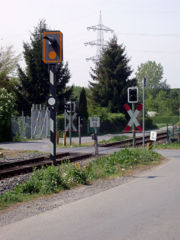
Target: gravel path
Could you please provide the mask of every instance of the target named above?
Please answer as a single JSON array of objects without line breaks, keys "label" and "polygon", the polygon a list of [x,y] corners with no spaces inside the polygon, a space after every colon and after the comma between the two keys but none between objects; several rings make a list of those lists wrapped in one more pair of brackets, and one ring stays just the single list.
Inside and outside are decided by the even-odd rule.
[{"label": "gravel path", "polygon": [[1,226],[15,222],[23,219],[29,217],[33,216],[52,209],[69,203],[75,201],[92,196],[93,195],[111,188],[128,182],[129,181],[135,178],[132,176],[130,177],[120,177],[115,179],[109,180],[99,180],[90,185],[85,185],[77,187],[73,189],[60,192],[61,193],[50,195],[52,196],[45,197],[25,203],[19,203],[8,209],[4,210],[0,212],[0,226]]}]

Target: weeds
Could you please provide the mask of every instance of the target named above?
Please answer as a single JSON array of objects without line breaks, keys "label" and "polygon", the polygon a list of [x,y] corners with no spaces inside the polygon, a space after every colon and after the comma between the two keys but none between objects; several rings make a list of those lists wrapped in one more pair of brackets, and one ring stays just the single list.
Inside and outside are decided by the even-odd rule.
[{"label": "weeds", "polygon": [[13,203],[31,199],[34,197],[39,196],[45,194],[49,194],[58,192],[62,190],[69,189],[74,186],[80,184],[86,184],[91,181],[100,178],[108,177],[114,175],[122,175],[122,172],[140,164],[143,165],[150,164],[150,162],[158,160],[160,155],[158,153],[144,149],[124,149],[107,156],[100,157],[95,160],[91,162],[86,166],[82,167],[79,163],[71,164],[68,162],[64,164],[59,167],[51,166],[46,168],[44,167],[41,169],[34,169],[34,170],[29,180],[21,184],[17,185],[13,191],[5,193],[0,195],[0,207],[1,209]]},{"label": "weeds", "polygon": [[129,139],[129,137],[124,135],[125,136],[115,136],[108,140],[104,140],[98,142],[101,144],[106,143],[111,143],[125,140]]}]

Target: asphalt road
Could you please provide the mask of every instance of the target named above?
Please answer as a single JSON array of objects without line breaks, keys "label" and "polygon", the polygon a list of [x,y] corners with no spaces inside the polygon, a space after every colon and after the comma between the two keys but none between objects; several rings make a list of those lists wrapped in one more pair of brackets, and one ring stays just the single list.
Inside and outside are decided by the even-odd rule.
[{"label": "asphalt road", "polygon": [[[37,150],[41,152],[48,153],[50,152],[49,140],[48,139],[44,139],[42,140],[36,140],[24,142],[14,142],[0,143],[0,149],[19,150],[30,150],[35,151]],[[95,151],[94,145],[89,147],[81,147],[63,148],[56,148],[56,152],[58,153],[63,152],[75,152],[90,153],[94,153]],[[105,154],[110,153],[112,153],[119,150],[118,148],[112,148],[114,149],[107,148],[101,147],[103,148],[99,148],[99,153]],[[93,145],[93,142],[92,143]]]},{"label": "asphalt road", "polygon": [[[14,150],[30,150],[34,151],[37,150],[41,152],[49,153],[50,151],[50,143],[49,139],[43,139],[41,140],[36,140],[21,142],[12,142],[0,143],[0,148]],[[57,146],[56,151],[59,152],[81,152],[86,153],[86,152],[90,153],[94,153],[95,151],[94,146],[92,146],[90,147],[80,147],[62,148],[64,147],[58,148]],[[98,135],[98,139],[99,141],[103,140],[107,140],[115,136],[126,135],[124,134],[105,134],[107,135],[99,136]],[[114,152],[115,151],[119,150],[120,149],[101,148],[99,148],[99,153],[105,154]],[[82,137],[82,143],[87,143],[91,142],[92,144],[93,145],[93,141],[91,137]],[[79,138],[75,137],[71,139],[73,143],[77,143],[79,142]],[[67,143],[69,143],[69,138],[67,138]],[[60,140],[61,144],[63,141],[61,138]],[[129,134],[130,136],[133,134]]]},{"label": "asphalt road", "polygon": [[36,240],[89,240],[95,239],[100,240],[179,240],[180,238],[180,159],[180,151],[160,151],[168,157],[171,157],[171,160],[138,176],[134,176],[134,180],[128,183],[97,194],[88,198],[77,201],[52,210],[0,228],[0,239],[7,240]]}]

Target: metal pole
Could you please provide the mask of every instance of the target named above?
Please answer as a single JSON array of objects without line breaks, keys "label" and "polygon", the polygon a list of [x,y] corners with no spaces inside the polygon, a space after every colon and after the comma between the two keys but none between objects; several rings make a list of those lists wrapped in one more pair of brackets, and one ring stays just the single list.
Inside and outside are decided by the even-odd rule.
[{"label": "metal pole", "polygon": [[97,157],[98,153],[98,139],[97,132],[97,128],[96,127],[94,128],[95,134],[95,140],[94,138],[95,142],[95,154]]},{"label": "metal pole", "polygon": [[168,122],[167,124],[167,141],[169,144],[169,133],[168,126]]},{"label": "metal pole", "polygon": [[[50,160],[52,160],[54,166],[55,164],[56,166],[56,102],[54,106],[50,106]],[[52,64],[50,65],[49,65],[50,83],[50,96],[52,96],[55,100],[56,98],[56,89],[55,72],[55,66],[56,65]]]},{"label": "metal pole", "polygon": [[143,149],[145,146],[145,88],[146,80],[147,79],[143,78],[142,85],[143,100],[143,125],[142,123],[143,127],[143,140],[142,138],[143,142],[142,140],[143,144]]},{"label": "metal pole", "polygon": [[66,108],[65,107],[66,103],[66,99],[64,99],[64,131],[66,134]]},{"label": "metal pole", "polygon": [[70,146],[72,146],[72,138],[71,134],[72,128],[72,105],[70,100],[70,107],[69,120],[69,136]]},{"label": "metal pole", "polygon": [[82,117],[78,116],[78,129],[79,141],[79,145],[81,145],[81,118]]},{"label": "metal pole", "polygon": [[22,110],[22,138],[26,137],[25,136],[24,129],[24,112]]},{"label": "metal pole", "polygon": [[[136,143],[135,142],[135,126],[133,121],[132,127],[133,139],[133,147],[135,148]],[[135,110],[135,106],[133,102],[132,104],[132,110],[133,114]]]},{"label": "metal pole", "polygon": [[34,104],[33,104],[31,108],[31,140],[33,137],[33,120],[34,122],[33,116]]}]

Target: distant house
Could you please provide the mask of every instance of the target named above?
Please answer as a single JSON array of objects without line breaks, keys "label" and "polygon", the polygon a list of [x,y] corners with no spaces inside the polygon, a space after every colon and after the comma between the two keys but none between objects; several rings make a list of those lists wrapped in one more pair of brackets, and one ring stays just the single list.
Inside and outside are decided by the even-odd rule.
[{"label": "distant house", "polygon": [[148,111],[147,114],[149,117],[155,117],[157,114],[157,112],[155,111]]}]

